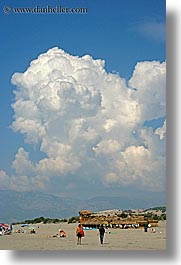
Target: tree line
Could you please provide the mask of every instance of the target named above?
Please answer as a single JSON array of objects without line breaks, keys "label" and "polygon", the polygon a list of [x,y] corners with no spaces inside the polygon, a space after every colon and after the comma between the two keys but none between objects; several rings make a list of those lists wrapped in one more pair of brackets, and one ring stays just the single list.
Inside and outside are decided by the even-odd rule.
[{"label": "tree line", "polygon": [[22,221],[24,222],[17,222],[12,224],[23,224],[21,223],[31,224],[44,223],[42,224],[53,223],[60,223],[64,222],[71,223],[75,223],[79,221],[79,216],[74,216],[70,218],[65,218],[61,219],[55,218],[46,218],[42,216],[34,219],[29,219]]}]

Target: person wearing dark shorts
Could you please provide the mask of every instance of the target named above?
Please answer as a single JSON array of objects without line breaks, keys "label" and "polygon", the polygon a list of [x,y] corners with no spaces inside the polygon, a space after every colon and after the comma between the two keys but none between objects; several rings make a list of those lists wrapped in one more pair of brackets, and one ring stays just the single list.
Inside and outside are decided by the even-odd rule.
[{"label": "person wearing dark shorts", "polygon": [[104,238],[105,230],[103,226],[103,224],[102,224],[99,229],[100,239],[100,243],[103,244],[103,242]]},{"label": "person wearing dark shorts", "polygon": [[81,224],[79,224],[76,230],[77,240],[77,244],[81,245],[81,240],[84,235],[84,232],[82,228]]}]

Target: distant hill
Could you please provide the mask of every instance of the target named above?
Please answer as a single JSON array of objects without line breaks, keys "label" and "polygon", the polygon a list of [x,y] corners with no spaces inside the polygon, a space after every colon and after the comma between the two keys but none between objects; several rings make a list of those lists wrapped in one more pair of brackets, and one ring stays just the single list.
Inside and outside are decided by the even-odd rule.
[{"label": "distant hill", "polygon": [[0,190],[0,222],[12,222],[36,217],[40,216],[60,218],[67,217],[78,214],[78,209],[77,205],[80,205],[76,201],[69,198],[63,198],[56,196],[39,192],[20,192],[5,190]]},{"label": "distant hill", "polygon": [[18,192],[10,190],[0,190],[0,222],[13,222],[36,218],[42,216],[52,218],[65,218],[78,215],[81,209],[88,209],[92,211],[96,211],[112,209],[126,209],[145,208],[153,206],[153,201],[150,206],[147,201],[140,200],[133,198],[122,196],[112,197],[100,196],[89,199],[83,200],[85,199],[80,200],[75,198],[61,197],[56,195],[48,194],[41,192]]}]

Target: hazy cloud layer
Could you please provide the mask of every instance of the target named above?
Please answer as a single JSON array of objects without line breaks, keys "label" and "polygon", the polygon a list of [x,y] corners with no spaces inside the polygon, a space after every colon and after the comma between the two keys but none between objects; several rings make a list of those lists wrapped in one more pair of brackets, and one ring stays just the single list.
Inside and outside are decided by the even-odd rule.
[{"label": "hazy cloud layer", "polygon": [[47,189],[52,185],[58,185],[65,184],[72,187],[77,187],[82,180],[91,183],[99,182],[105,185],[138,185],[151,190],[164,190],[165,168],[165,123],[155,131],[151,128],[143,126],[145,121],[166,116],[165,96],[166,64],[154,61],[139,62],[135,67],[133,74],[127,87],[125,79],[116,74],[106,72],[103,60],[96,60],[88,55],[82,57],[72,56],[60,49],[54,47],[33,61],[24,73],[15,73],[12,78],[12,84],[16,86],[15,92],[15,101],[12,106],[14,111],[14,121],[12,125],[13,130],[23,134],[26,142],[40,147],[40,151],[44,154],[44,158],[35,163],[30,158],[24,147],[20,147],[13,162],[14,176],[7,176],[5,172],[1,171],[0,178],[5,180],[15,190]]},{"label": "hazy cloud layer", "polygon": [[135,29],[136,33],[137,32],[144,37],[157,42],[165,42],[166,40],[166,26],[165,22],[150,21],[148,22],[143,22],[137,25]]}]

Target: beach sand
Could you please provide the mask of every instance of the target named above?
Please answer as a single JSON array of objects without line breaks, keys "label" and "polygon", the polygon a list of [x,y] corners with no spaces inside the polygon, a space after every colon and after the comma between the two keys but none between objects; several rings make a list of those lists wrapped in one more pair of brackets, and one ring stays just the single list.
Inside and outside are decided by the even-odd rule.
[{"label": "beach sand", "polygon": [[[15,233],[15,231],[19,229],[21,225],[13,225],[13,235],[0,236],[0,249],[3,250],[166,250],[166,221],[164,222],[159,222],[159,226],[156,229],[156,233],[152,233],[150,228],[150,231],[146,232],[142,229],[106,229],[107,233],[105,234],[104,243],[102,246],[99,241],[98,230],[85,230],[85,236],[82,240],[82,245],[77,245],[77,239],[75,235],[77,224],[69,224],[65,223],[59,224],[35,224],[37,234],[21,233]],[[53,238],[50,236],[57,234],[60,227],[67,232],[67,238]]]}]

